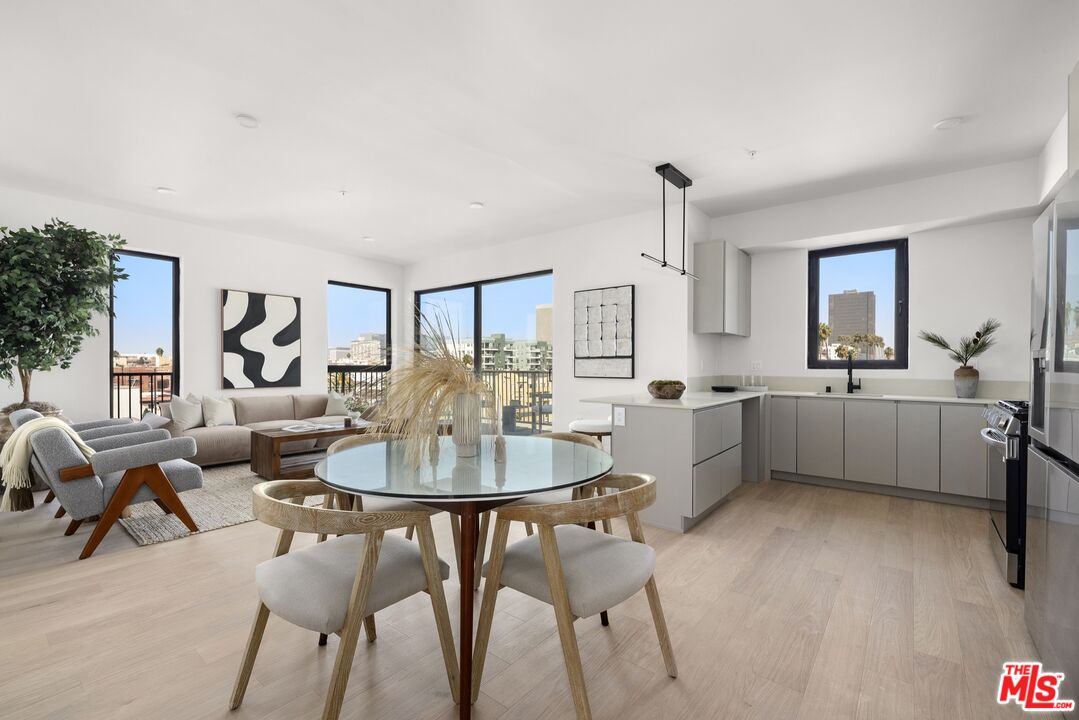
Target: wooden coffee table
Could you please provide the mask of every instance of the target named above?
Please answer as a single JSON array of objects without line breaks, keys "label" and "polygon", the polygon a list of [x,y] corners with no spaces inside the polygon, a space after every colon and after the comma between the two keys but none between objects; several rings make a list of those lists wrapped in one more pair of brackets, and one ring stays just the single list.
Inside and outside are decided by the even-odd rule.
[{"label": "wooden coffee table", "polygon": [[293,479],[301,479],[314,477],[314,469],[318,462],[325,457],[325,449],[319,449],[282,456],[281,450],[285,443],[331,437],[340,437],[365,433],[375,429],[377,424],[357,419],[350,427],[316,428],[298,432],[293,432],[280,429],[251,431],[251,471],[268,480]]}]

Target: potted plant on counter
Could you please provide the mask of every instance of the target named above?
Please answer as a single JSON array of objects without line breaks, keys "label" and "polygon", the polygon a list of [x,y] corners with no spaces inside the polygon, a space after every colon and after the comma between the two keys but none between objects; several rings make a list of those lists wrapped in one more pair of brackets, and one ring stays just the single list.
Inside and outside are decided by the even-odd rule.
[{"label": "potted plant on counter", "polygon": [[119,236],[105,236],[93,231],[77,228],[63,221],[54,220],[42,226],[15,230],[0,227],[0,325],[0,379],[13,384],[17,375],[22,388],[22,401],[0,409],[0,446],[12,431],[6,415],[18,409],[31,408],[47,415],[59,415],[60,409],[53,404],[31,401],[31,383],[34,371],[46,371],[55,367],[69,368],[85,337],[99,335],[98,318],[110,312],[110,300],[113,283],[127,277],[114,261],[117,252],[125,243]]},{"label": "potted plant on counter", "polygon": [[950,357],[961,366],[953,372],[957,398],[975,398],[979,379],[979,371],[969,364],[972,359],[981,355],[995,344],[994,333],[1001,327],[1001,323],[995,319],[991,318],[983,322],[972,336],[961,337],[959,343],[954,347],[939,333],[924,330],[919,333],[919,338],[946,351]]},{"label": "potted plant on counter", "polygon": [[658,399],[680,399],[686,389],[686,385],[681,381],[677,380],[653,380],[648,384],[647,389],[652,397]]}]

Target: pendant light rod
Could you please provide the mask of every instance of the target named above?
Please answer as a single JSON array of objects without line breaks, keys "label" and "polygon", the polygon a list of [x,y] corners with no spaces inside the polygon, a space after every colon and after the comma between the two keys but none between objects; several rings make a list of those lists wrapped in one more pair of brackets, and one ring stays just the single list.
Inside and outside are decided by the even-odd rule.
[{"label": "pendant light rod", "polygon": [[[662,258],[657,258],[649,254],[641,252],[641,256],[663,267],[668,267],[682,275],[698,280],[701,278],[685,270],[686,230],[686,188],[692,185],[692,180],[669,162],[655,167],[656,172],[662,177],[662,187],[661,191],[662,201]],[[667,261],[666,254],[666,186],[668,182],[683,190],[682,215],[682,267],[678,267]]]}]

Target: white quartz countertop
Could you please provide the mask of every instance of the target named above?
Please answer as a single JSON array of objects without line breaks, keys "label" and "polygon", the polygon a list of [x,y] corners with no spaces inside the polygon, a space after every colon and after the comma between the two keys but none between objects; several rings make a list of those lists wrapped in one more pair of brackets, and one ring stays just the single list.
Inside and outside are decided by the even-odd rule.
[{"label": "white quartz countertop", "polygon": [[697,410],[740,402],[750,399],[759,398],[767,393],[757,392],[736,391],[729,393],[707,392],[687,392],[678,400],[658,400],[645,393],[629,395],[606,396],[582,399],[583,402],[625,406],[632,406],[690,410]]},{"label": "white quartz countertop", "polygon": [[743,401],[769,395],[775,396],[817,398],[843,400],[874,400],[981,405],[992,404],[997,400],[989,398],[978,398],[968,399],[944,396],[880,395],[869,393],[855,393],[851,395],[842,392],[820,393],[805,391],[792,391],[770,390],[766,392],[737,391],[729,393],[709,392],[686,392],[679,400],[660,400],[653,398],[648,393],[583,398],[581,402],[612,405],[646,407],[688,410],[699,410]]}]

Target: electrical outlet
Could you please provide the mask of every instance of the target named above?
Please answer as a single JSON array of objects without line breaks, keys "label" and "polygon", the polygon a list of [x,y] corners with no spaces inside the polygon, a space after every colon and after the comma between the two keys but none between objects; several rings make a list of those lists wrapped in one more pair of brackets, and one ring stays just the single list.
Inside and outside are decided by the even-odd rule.
[{"label": "electrical outlet", "polygon": [[617,406],[613,408],[613,424],[616,426],[625,426],[625,407],[619,407]]},{"label": "electrical outlet", "polygon": [[752,360],[750,370],[755,373],[761,372],[762,368],[761,360]]}]

